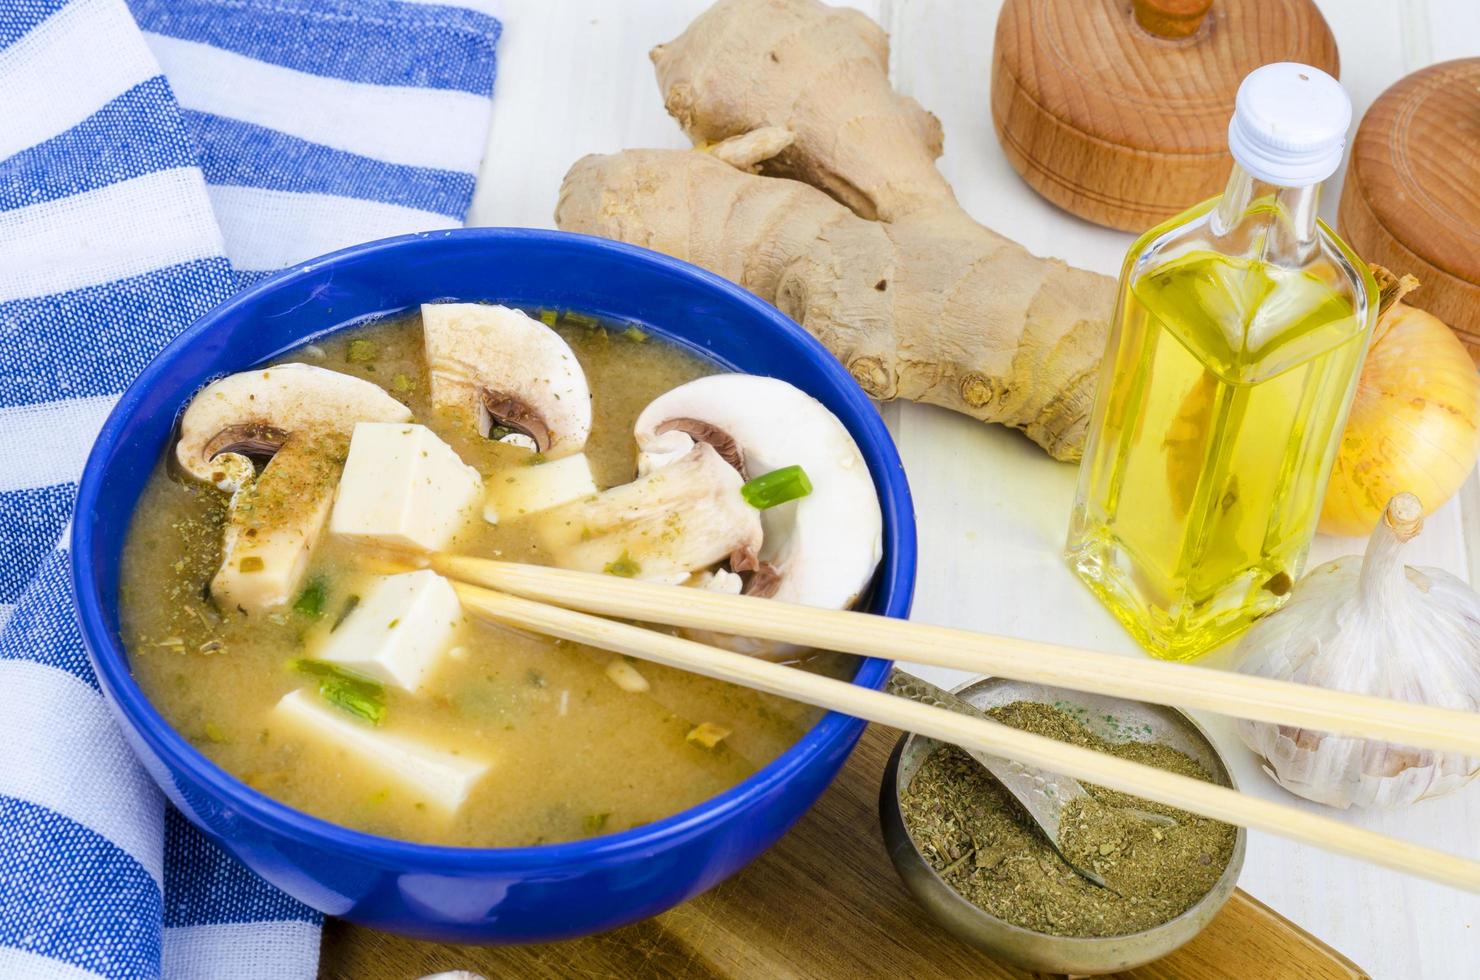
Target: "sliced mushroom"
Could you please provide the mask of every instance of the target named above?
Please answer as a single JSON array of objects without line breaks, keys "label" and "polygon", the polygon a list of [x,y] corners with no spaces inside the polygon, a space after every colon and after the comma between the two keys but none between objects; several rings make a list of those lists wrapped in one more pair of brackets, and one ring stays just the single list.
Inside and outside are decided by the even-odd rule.
[{"label": "sliced mushroom", "polygon": [[743,501],[740,475],[707,444],[696,444],[680,459],[631,483],[549,510],[535,517],[541,541],[555,563],[563,567],[674,583],[683,582],[693,573],[727,560],[743,565],[753,564],[763,540],[760,513]]},{"label": "sliced mushroom", "polygon": [[422,319],[433,409],[458,419],[484,436],[536,450],[554,459],[583,450],[591,425],[591,399],[584,372],[569,346],[554,330],[516,309],[495,305],[443,303],[422,305]]},{"label": "sliced mushroom", "polygon": [[[635,427],[640,473],[657,474],[700,444],[709,444],[747,480],[793,464],[803,467],[814,489],[807,496],[760,512],[765,536],[753,564],[734,564],[696,582],[700,587],[735,592],[733,573],[741,573],[744,593],[824,608],[849,608],[869,585],[882,555],[882,516],[872,477],[854,441],[842,423],[820,402],[788,383],[776,379],[740,374],[726,374],[697,379],[659,396],[639,415]],[[778,657],[793,653],[795,648],[745,638],[704,635],[702,639],[755,655]]]},{"label": "sliced mushroom", "polygon": [[[232,494],[223,536],[223,561],[211,583],[211,595],[222,608],[253,614],[287,604],[298,594],[311,552],[328,519],[351,430],[358,421],[408,421],[412,412],[374,384],[336,372],[301,363],[234,374],[210,384],[195,396],[183,415],[174,457],[184,474]],[[254,461],[266,462],[259,476]]]}]

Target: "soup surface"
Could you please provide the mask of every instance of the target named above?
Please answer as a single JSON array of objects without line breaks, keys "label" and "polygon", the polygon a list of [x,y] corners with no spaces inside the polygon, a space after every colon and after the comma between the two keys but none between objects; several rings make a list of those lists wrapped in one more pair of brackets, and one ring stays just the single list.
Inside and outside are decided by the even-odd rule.
[{"label": "soup surface", "polygon": [[[610,653],[466,619],[457,628],[456,644],[418,694],[386,687],[383,718],[375,729],[490,764],[461,805],[449,813],[356,757],[284,724],[272,709],[295,687],[316,693],[320,680],[300,665],[354,605],[369,578],[387,573],[387,557],[326,534],[312,553],[307,598],[267,615],[223,614],[208,596],[208,586],[220,563],[228,494],[178,477],[161,462],[138,504],[125,549],[120,600],[124,637],[137,681],[163,715],[204,754],[254,788],[299,809],[351,827],[399,839],[465,846],[517,846],[562,841],[623,830],[674,814],[732,786],[778,755],[816,721],[819,713],[802,705],[651,664],[631,663],[649,687],[637,693],[618,685]],[[633,420],[652,397],[715,369],[694,355],[621,325],[606,327],[569,314],[556,325],[584,369],[593,398],[593,421],[586,452],[599,488],[626,483],[634,477]],[[342,331],[281,360],[311,364],[371,380],[404,404],[489,482],[530,463],[528,451],[490,440],[431,412],[419,315],[411,315]],[[455,540],[455,551],[533,563],[548,561],[524,520],[475,522]],[[806,668],[844,677],[850,664],[833,654],[803,657]],[[729,732],[711,748],[705,733]]]}]

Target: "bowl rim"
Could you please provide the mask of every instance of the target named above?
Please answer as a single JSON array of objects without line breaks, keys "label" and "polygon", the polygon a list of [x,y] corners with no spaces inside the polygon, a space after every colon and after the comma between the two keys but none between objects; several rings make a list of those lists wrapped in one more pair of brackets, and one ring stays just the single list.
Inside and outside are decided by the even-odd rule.
[{"label": "bowl rim", "polygon": [[[916,582],[917,542],[912,498],[898,451],[878,411],[841,363],[802,327],[768,303],[738,285],[687,262],[637,246],[575,233],[541,229],[483,227],[412,233],[351,246],[294,265],[252,284],[202,314],[158,353],[116,401],[90,449],[76,495],[69,570],[80,631],[100,684],[134,733],[170,769],[182,770],[191,781],[209,787],[213,797],[254,823],[322,851],[350,855],[368,863],[456,871],[522,871],[560,866],[614,864],[696,835],[713,822],[727,820],[781,786],[837,745],[857,739],[865,722],[830,710],[780,755],[729,789],[668,817],[617,833],[556,843],[514,847],[471,847],[418,843],[360,831],[301,811],[251,788],[195,748],[156,709],[133,678],[122,642],[113,636],[101,611],[107,606],[88,565],[96,533],[90,515],[100,495],[112,447],[151,386],[183,351],[214,331],[223,320],[250,309],[287,284],[316,275],[326,266],[456,238],[473,248],[481,244],[539,244],[601,253],[688,279],[744,308],[799,344],[807,360],[823,372],[858,424],[849,428],[871,469],[885,522],[884,555],[871,586],[872,594],[885,597],[880,614],[903,619],[909,614]],[[886,678],[892,662],[869,657],[861,662],[851,682],[878,689]],[[351,326],[363,316],[326,323],[320,333]],[[697,346],[686,344],[698,356],[706,356]]]}]

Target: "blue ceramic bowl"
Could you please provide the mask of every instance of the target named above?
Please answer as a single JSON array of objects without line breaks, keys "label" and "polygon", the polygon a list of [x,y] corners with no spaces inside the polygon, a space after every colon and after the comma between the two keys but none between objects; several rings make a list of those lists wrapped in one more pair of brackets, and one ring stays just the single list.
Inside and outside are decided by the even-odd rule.
[{"label": "blue ceramic bowl", "polygon": [[[838,770],[864,727],[861,721],[830,713],[775,761],[729,791],[667,819],[616,835],[528,848],[474,849],[411,844],[354,831],[293,810],[244,785],[195,750],[151,705],[132,678],[120,639],[117,601],[121,551],[133,508],[183,406],[207,380],[254,365],[319,335],[368,316],[401,311],[428,300],[449,299],[570,308],[632,322],[730,368],[784,379],[818,397],[848,426],[868,462],[883,509],[885,550],[868,609],[901,618],[909,611],[916,568],[916,540],[910,495],[899,457],[874,407],[833,357],[793,322],[752,294],[705,271],[650,251],[584,236],[530,230],[474,229],[395,238],[347,249],[267,279],[206,314],[155,359],[122,398],[102,429],[82,476],[73,531],[73,577],[82,630],[104,692],[140,759],[174,804],[198,827],[274,885],[321,911],[401,934],[447,941],[537,942],[593,933],[654,915],[715,885],[771,846],[815,800]],[[890,664],[873,658],[860,664],[855,683],[879,688]]]}]

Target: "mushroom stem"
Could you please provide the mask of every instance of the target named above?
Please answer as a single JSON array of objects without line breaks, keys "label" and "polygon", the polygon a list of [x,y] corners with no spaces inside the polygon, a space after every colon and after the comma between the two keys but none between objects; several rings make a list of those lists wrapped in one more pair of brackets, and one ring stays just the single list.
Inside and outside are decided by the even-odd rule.
[{"label": "mushroom stem", "polygon": [[700,442],[678,461],[629,483],[542,513],[536,519],[542,543],[561,567],[677,583],[738,553],[754,556],[762,545],[760,513],[745,503],[740,493],[741,477],[708,445]]}]

